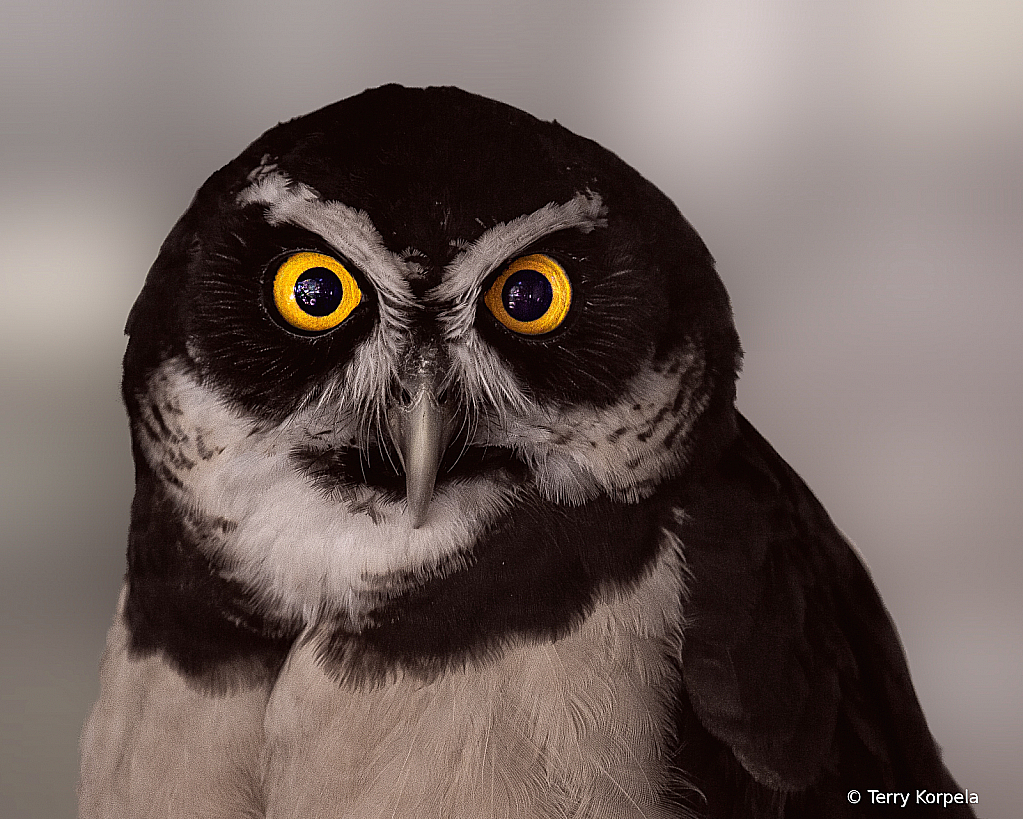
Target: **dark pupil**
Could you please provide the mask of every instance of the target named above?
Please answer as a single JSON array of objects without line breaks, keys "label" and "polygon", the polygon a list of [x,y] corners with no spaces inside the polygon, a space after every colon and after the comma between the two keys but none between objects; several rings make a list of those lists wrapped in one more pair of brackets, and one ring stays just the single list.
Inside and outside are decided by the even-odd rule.
[{"label": "dark pupil", "polygon": [[552,287],[548,279],[538,271],[530,269],[523,269],[512,274],[507,280],[502,291],[503,305],[510,316],[518,321],[527,322],[538,319],[544,315],[550,307],[553,297]]},{"label": "dark pupil", "polygon": [[320,267],[316,267],[304,272],[298,279],[294,287],[294,293],[297,304],[307,314],[319,317],[328,315],[338,308],[343,298],[343,287],[336,274],[328,269]]}]

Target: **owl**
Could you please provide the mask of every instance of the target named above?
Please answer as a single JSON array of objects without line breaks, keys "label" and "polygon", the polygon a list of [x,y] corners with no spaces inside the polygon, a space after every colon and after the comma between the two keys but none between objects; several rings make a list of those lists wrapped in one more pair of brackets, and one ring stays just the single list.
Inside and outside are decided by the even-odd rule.
[{"label": "owl", "polygon": [[[874,816],[873,794],[917,792],[959,793],[924,720],[893,625],[864,566],[805,484],[734,406],[741,352],[728,297],[703,241],[662,193],[614,154],[554,123],[455,88],[379,87],[273,128],[208,180],[166,240],[128,319],[123,388],[136,471],[125,580],[102,662],[100,696],[82,733],[81,817],[246,819],[808,817]],[[968,805],[952,804],[941,816],[973,816]]]}]

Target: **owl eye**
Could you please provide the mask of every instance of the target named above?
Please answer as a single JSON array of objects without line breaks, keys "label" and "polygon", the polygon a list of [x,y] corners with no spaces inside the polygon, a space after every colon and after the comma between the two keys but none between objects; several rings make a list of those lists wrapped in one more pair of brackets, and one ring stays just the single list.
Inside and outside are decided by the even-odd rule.
[{"label": "owl eye", "polygon": [[352,313],[362,300],[362,293],[356,281],[343,264],[331,257],[320,253],[304,251],[289,255],[278,267],[274,275],[272,290],[275,307],[283,320],[296,329],[308,332],[325,332],[338,326]]},{"label": "owl eye", "polygon": [[517,333],[527,335],[539,335],[551,332],[561,325],[567,315],[571,302],[572,290],[569,278],[559,263],[545,254],[535,253],[513,260],[493,282],[484,296],[484,303],[500,323]]}]

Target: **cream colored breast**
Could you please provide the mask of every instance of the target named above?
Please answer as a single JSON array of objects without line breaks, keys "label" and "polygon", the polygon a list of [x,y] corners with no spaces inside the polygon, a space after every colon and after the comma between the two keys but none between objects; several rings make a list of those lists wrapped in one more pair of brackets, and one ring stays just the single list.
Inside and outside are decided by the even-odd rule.
[{"label": "cream colored breast", "polygon": [[265,718],[264,783],[267,819],[405,818],[604,817],[631,819],[672,816],[658,799],[666,774],[664,743],[670,711],[664,694],[674,683],[670,653],[677,650],[680,581],[679,558],[673,549],[635,589],[599,604],[581,627],[559,641],[514,646],[496,660],[425,683],[406,677],[369,690],[341,689],[315,660],[315,634],[293,651],[270,696]]}]

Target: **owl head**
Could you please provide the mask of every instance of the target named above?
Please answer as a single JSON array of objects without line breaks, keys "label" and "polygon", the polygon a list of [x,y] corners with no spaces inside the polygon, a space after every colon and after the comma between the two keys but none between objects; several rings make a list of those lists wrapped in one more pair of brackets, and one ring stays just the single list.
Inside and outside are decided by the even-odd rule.
[{"label": "owl head", "polygon": [[[643,539],[673,482],[730,438],[739,348],[728,299],[704,243],[664,195],[611,152],[555,123],[453,88],[411,89],[392,85],[374,89],[273,128],[207,181],[169,236],[129,317],[124,386],[137,466],[137,491],[129,556],[131,574],[155,577],[173,566],[210,579],[204,589],[237,621],[284,634],[322,617],[344,618],[354,631],[380,619],[389,602],[491,562],[510,584],[521,581],[564,616],[542,618],[548,629],[576,617],[604,582],[641,573],[655,548]],[[570,583],[558,573],[565,561],[586,564]],[[189,544],[154,554],[156,540]],[[464,594],[502,594],[500,577],[494,586]],[[138,617],[158,618],[138,597]]]}]

